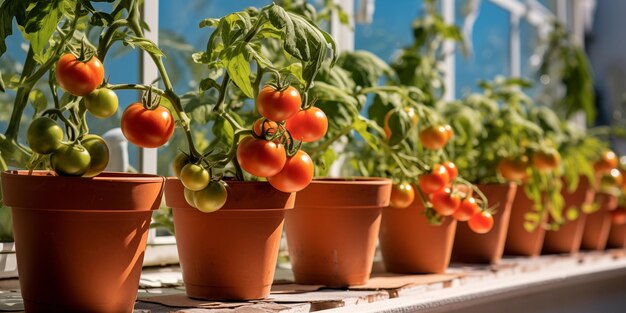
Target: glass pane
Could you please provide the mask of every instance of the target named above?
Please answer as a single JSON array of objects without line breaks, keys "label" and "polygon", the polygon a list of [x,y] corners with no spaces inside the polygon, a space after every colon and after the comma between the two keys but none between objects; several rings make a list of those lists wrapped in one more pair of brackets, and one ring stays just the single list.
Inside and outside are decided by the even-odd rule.
[{"label": "glass pane", "polygon": [[[509,75],[509,49],[510,27],[509,13],[498,6],[489,1],[481,1],[480,11],[473,28],[472,38],[467,38],[471,43],[473,50],[470,55],[464,57],[461,52],[457,50],[456,55],[456,96],[459,97],[467,93],[478,90],[477,83],[478,80],[490,80],[499,75]],[[462,28],[465,18],[466,5],[470,2],[464,1],[458,1],[456,8],[456,23]]]},{"label": "glass pane", "polygon": [[368,24],[357,24],[355,28],[355,49],[369,50],[384,60],[389,61],[397,50],[412,43],[413,39],[411,31],[411,23],[418,15],[422,9],[424,3],[420,0],[400,0],[396,1],[376,1],[374,14],[372,23]]},{"label": "glass pane", "polygon": [[521,56],[521,76],[530,80],[533,82],[533,87],[527,90],[526,91],[532,96],[536,95],[540,88],[540,84],[537,73],[540,62],[541,55],[537,48],[540,43],[536,28],[524,19],[520,20],[520,34]]}]

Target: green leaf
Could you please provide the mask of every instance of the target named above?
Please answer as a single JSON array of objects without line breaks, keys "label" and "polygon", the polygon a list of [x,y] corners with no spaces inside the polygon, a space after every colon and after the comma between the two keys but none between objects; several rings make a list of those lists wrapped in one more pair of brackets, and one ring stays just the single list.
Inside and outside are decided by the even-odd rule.
[{"label": "green leaf", "polygon": [[231,124],[227,122],[224,118],[217,118],[212,128],[212,132],[215,136],[215,140],[217,140],[229,146],[231,145],[234,139],[234,130]]},{"label": "green leaf", "polygon": [[394,146],[400,144],[408,135],[408,130],[410,129],[411,125],[408,114],[402,109],[394,109],[389,117],[388,121],[388,125],[391,132],[391,136],[389,139],[389,145]]},{"label": "green leaf", "polygon": [[281,75],[286,76],[292,77],[301,85],[305,85],[306,82],[304,80],[302,76],[302,64],[300,63],[293,63],[288,66],[281,69],[279,71]]},{"label": "green leaf", "polygon": [[261,45],[257,43],[249,43],[245,45],[248,55],[252,56],[257,62],[260,67],[264,68],[273,68],[273,64],[272,63],[261,51]]},{"label": "green leaf", "polygon": [[206,124],[209,120],[212,110],[212,106],[208,105],[200,105],[196,107],[194,107],[191,111],[191,117],[193,122],[196,122],[200,124]]},{"label": "green leaf", "polygon": [[219,90],[221,86],[215,80],[211,78],[205,78],[200,81],[199,86],[200,91],[204,91],[214,88]]},{"label": "green leaf", "polygon": [[316,159],[316,168],[315,166],[316,173],[315,177],[327,177],[329,173],[330,168],[333,163],[337,158],[336,152],[332,149],[328,149],[321,153],[323,154]]},{"label": "green leaf", "polygon": [[36,115],[46,109],[47,105],[47,100],[44,93],[41,91],[37,89],[33,89],[29,94],[29,100],[31,104],[35,111],[35,115]]},{"label": "green leaf", "polygon": [[140,49],[157,56],[164,56],[163,52],[159,49],[155,43],[150,40],[146,38],[142,38],[133,36],[129,36],[123,40],[123,44],[130,47],[135,48],[135,46],[139,47]]},{"label": "green leaf", "polygon": [[358,118],[354,120],[352,125],[354,130],[358,132],[358,133],[364,140],[368,144],[371,149],[377,152],[380,151],[379,144],[377,137],[372,134],[368,131],[368,121],[363,118]]},{"label": "green leaf", "polygon": [[41,53],[52,35],[55,31],[62,14],[59,8],[60,0],[52,0],[50,1],[37,1],[35,6],[30,9],[27,14],[24,29],[27,34],[35,55]]},{"label": "green leaf", "polygon": [[197,52],[192,54],[192,58],[195,63],[202,64],[208,64],[210,61],[211,63],[210,54],[207,53],[202,51],[201,52]]},{"label": "green leaf", "polygon": [[239,42],[235,45],[227,48],[220,54],[221,61],[225,64],[226,69],[232,80],[247,97],[252,98],[253,96],[253,91],[250,79],[251,70],[250,67],[248,50],[246,48],[246,42]]},{"label": "green leaf", "polygon": [[6,38],[12,34],[12,25],[14,17],[17,21],[18,25],[24,25],[24,23],[28,1],[20,0],[5,0],[0,6],[0,57],[6,52],[7,48],[5,41]]},{"label": "green leaf", "polygon": [[387,64],[387,63],[368,51],[355,51],[353,52],[345,52],[340,55],[338,60],[337,65],[351,73],[353,79],[358,86],[367,87],[371,87],[378,84],[383,75],[391,76],[392,70]]},{"label": "green leaf", "polygon": [[221,19],[211,18],[205,18],[207,19],[203,19],[199,24],[199,28],[210,27],[215,27],[219,24],[220,20]]}]

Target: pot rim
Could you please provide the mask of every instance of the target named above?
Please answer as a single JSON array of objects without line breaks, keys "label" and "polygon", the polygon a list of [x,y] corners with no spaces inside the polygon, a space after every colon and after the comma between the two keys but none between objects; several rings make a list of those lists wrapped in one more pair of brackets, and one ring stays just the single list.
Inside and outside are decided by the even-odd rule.
[{"label": "pot rim", "polygon": [[388,178],[376,177],[366,177],[356,176],[354,177],[326,177],[314,178],[311,182],[311,184],[324,185],[329,185],[333,184],[346,185],[358,183],[364,185],[384,185],[391,184],[392,180]]},{"label": "pot rim", "polygon": [[38,177],[38,179],[53,179],[60,180],[58,179],[81,180],[89,180],[105,182],[137,182],[141,183],[148,182],[162,182],[166,179],[163,176],[151,174],[137,173],[117,172],[109,171],[103,172],[97,176],[93,177],[77,177],[56,175],[53,171],[45,170],[36,170],[32,171],[33,175],[29,175],[29,170],[9,170],[2,172],[2,177]]}]

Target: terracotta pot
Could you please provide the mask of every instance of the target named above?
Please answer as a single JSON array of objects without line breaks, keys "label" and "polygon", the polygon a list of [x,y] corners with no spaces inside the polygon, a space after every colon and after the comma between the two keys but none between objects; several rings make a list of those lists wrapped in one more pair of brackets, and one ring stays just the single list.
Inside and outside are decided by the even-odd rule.
[{"label": "terracotta pot", "polygon": [[505,247],[505,254],[512,255],[533,256],[538,256],[541,252],[546,231],[542,224],[547,220],[548,214],[543,215],[543,221],[531,232],[527,231],[524,227],[525,218],[524,217],[526,213],[535,212],[533,201],[528,198],[522,186],[516,194],[512,207]]},{"label": "terracotta pot", "polygon": [[268,296],[274,275],[285,212],[294,207],[295,193],[284,193],[274,189],[268,182],[252,182],[228,181],[228,200],[220,210],[212,213],[203,213],[187,204],[183,194],[184,189],[179,179],[168,178],[165,189],[166,203],[173,208],[173,214],[176,240],[187,297],[212,300],[240,300],[261,299]]},{"label": "terracotta pot", "polygon": [[[581,213],[577,219],[573,221],[567,221],[556,231],[547,231],[545,237],[542,252],[547,254],[554,253],[577,253],[580,248],[586,220],[586,214]],[[594,190],[589,184],[587,177],[581,177],[577,188],[573,193],[569,193],[565,183],[562,191],[562,195],[565,201],[564,206],[565,211],[569,208],[574,207],[580,212],[582,211],[582,206],[592,202],[595,194]]]},{"label": "terracotta pot", "polygon": [[456,228],[456,220],[445,217],[444,224],[437,226],[429,224],[424,214],[425,209],[422,200],[416,199],[410,206],[404,209],[398,209],[387,207],[383,210],[383,214],[380,235],[380,248],[386,270],[395,273],[443,273],[449,265]]},{"label": "terracotta pot", "polygon": [[617,199],[615,196],[604,193],[596,193],[595,200],[601,207],[595,212],[587,215],[587,218],[581,244],[581,249],[592,250],[604,250],[606,246],[611,226],[611,216],[610,211],[617,207]]},{"label": "terracotta pot", "polygon": [[331,179],[315,180],[306,188],[297,194],[296,209],[287,213],[286,224],[286,233],[290,259],[296,283],[301,284],[319,284],[331,287],[336,287],[365,284],[368,280],[371,272],[375,250],[376,241],[380,226],[381,209],[389,204],[391,189],[391,180],[379,178],[359,178],[352,180],[343,180]]},{"label": "terracotta pot", "polygon": [[606,248],[612,248],[621,249],[626,248],[626,224],[618,224],[612,223]]},{"label": "terracotta pot", "polygon": [[118,173],[105,173],[93,178],[59,177],[45,171],[36,171],[30,176],[27,171],[10,171],[2,173],[2,186],[5,205],[12,207],[13,221],[20,284],[26,312],[132,312],[135,302],[152,211],[160,207],[164,178],[153,175]]},{"label": "terracotta pot", "polygon": [[488,200],[489,206],[495,206],[496,212],[493,216],[494,218],[494,224],[493,228],[489,233],[483,234],[474,233],[467,225],[467,223],[459,223],[457,228],[452,255],[453,262],[470,263],[487,263],[494,264],[499,262],[502,257],[509,224],[512,205],[517,189],[517,185],[513,183],[507,184],[489,184],[477,185],[478,187]]}]

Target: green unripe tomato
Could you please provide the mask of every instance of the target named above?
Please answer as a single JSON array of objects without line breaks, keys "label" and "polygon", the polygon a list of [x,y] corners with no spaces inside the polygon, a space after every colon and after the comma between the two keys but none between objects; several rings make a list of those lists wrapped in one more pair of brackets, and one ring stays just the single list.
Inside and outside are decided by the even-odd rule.
[{"label": "green unripe tomato", "polygon": [[179,153],[175,158],[173,162],[172,163],[172,168],[174,172],[175,176],[180,178],[181,171],[184,166],[189,163],[189,159],[187,155],[183,153]]},{"label": "green unripe tomato", "polygon": [[86,173],[81,176],[86,177],[93,177],[98,175],[103,172],[107,165],[109,161],[109,150],[107,144],[100,136],[90,134],[83,137],[82,144],[87,150],[90,154],[91,160],[89,168]]},{"label": "green unripe tomato", "polygon": [[197,209],[203,212],[207,213],[214,212],[222,208],[225,203],[227,199],[227,192],[226,188],[222,182],[211,181],[206,188],[199,191],[194,191],[194,201]]},{"label": "green unripe tomato", "polygon": [[90,113],[96,117],[101,118],[106,118],[110,117],[116,113],[118,106],[118,97],[114,91],[106,88],[100,88],[96,89],[84,97],[85,105],[87,109]]},{"label": "green unripe tomato", "polygon": [[186,188],[184,188],[184,195],[185,199],[190,206],[196,208],[195,200],[194,197],[195,191],[190,190]]},{"label": "green unripe tomato", "polygon": [[209,183],[210,177],[208,171],[202,167],[198,165],[194,164],[188,164],[182,167],[180,175],[180,179],[183,185],[188,189],[195,191],[201,190],[205,188]]},{"label": "green unripe tomato", "polygon": [[27,140],[28,144],[33,151],[40,154],[48,154],[53,152],[59,148],[62,144],[63,136],[63,131],[61,127],[57,125],[55,121],[47,117],[41,117],[34,119],[28,128],[27,133]]},{"label": "green unripe tomato", "polygon": [[87,172],[90,166],[91,158],[89,153],[86,148],[78,144],[64,144],[52,153],[50,160],[52,167],[57,174],[63,176],[82,176]]}]

